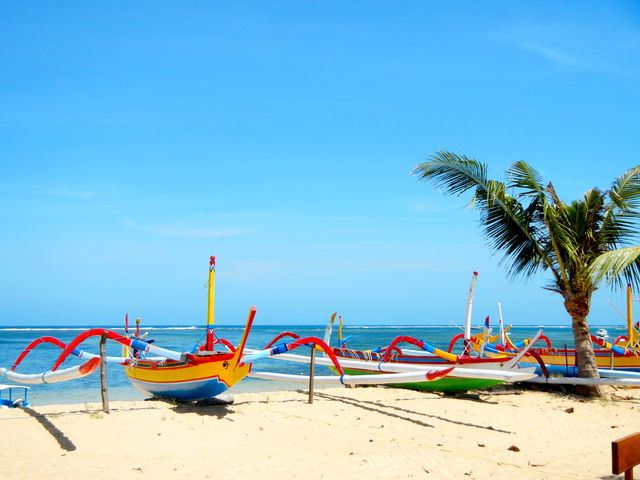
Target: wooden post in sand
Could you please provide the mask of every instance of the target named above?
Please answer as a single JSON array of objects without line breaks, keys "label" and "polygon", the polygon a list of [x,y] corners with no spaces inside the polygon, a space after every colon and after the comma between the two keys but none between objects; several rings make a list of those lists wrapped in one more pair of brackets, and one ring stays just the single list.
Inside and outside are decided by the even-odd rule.
[{"label": "wooden post in sand", "polygon": [[107,334],[103,332],[101,337],[99,350],[101,359],[100,368],[101,392],[102,404],[103,408],[103,412],[109,413],[109,405],[107,388],[106,367],[106,342]]},{"label": "wooden post in sand", "polygon": [[314,378],[315,356],[316,349],[312,346],[310,359],[309,380],[309,398],[308,403],[311,404],[313,403],[314,383]]}]

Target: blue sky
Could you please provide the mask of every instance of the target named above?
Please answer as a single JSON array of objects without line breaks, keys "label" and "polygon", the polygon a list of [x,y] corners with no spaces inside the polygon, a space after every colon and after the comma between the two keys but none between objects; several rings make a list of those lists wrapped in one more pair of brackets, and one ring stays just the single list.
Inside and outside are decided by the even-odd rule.
[{"label": "blue sky", "polygon": [[[217,255],[216,324],[241,324],[250,305],[257,305],[257,324],[320,324],[335,310],[350,324],[461,324],[471,271],[480,271],[474,318],[479,324],[487,314],[497,319],[496,301],[502,302],[506,321],[515,324],[570,324],[559,296],[541,290],[545,278],[510,283],[479,232],[476,214],[465,208],[465,199],[446,198],[410,175],[411,169],[440,147],[489,163],[491,176],[500,177],[509,164],[522,159],[539,169],[567,201],[595,186],[607,188],[618,175],[639,163],[640,7],[637,2],[426,2],[159,1],[155,2],[3,2],[0,6],[0,325],[119,324],[126,311],[149,324],[200,324],[205,317],[207,258]],[[623,295],[603,289],[594,295],[591,324],[622,323],[607,300],[623,305]]]}]

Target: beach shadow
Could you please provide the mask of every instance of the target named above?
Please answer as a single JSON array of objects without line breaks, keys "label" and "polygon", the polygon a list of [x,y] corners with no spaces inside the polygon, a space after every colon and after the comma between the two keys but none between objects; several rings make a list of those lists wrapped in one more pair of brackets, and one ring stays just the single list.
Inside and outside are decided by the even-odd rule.
[{"label": "beach shadow", "polygon": [[[205,416],[213,416],[220,419],[224,418],[229,414],[235,413],[232,407],[233,403],[226,404],[214,403],[209,404],[205,401],[191,402],[181,401],[177,401],[173,399],[157,397],[146,398],[145,401],[154,402],[160,402],[169,405],[174,412],[180,414],[195,414]],[[235,421],[231,418],[226,418],[231,421]]]},{"label": "beach shadow", "polygon": [[281,399],[273,400],[269,399],[269,393],[279,393],[277,392],[265,392],[267,398],[263,400],[247,400],[234,403],[237,405],[248,404],[272,404],[295,403],[305,402],[308,398],[308,392],[304,390],[299,389],[290,391],[293,392],[305,395],[298,398],[285,399]]},{"label": "beach shadow", "polygon": [[[182,414],[195,414],[203,416],[209,416],[221,419],[227,417],[227,415],[235,413],[235,410],[229,405],[199,405],[192,403],[178,403],[173,406],[172,410],[177,413]],[[225,418],[230,421],[235,421],[231,418]]]},{"label": "beach shadow", "polygon": [[258,400],[242,401],[235,403],[235,405],[252,404],[274,404],[293,403],[297,403],[304,402],[308,399],[306,397],[299,399],[289,399],[267,400]]},{"label": "beach shadow", "polygon": [[73,443],[70,439],[49,420],[45,415],[40,413],[29,407],[24,407],[21,409],[28,414],[41,424],[53,437],[58,443],[61,448],[66,451],[75,451],[77,447]]},{"label": "beach shadow", "polygon": [[[393,408],[386,405],[379,404],[376,402],[363,401],[347,397],[336,396],[315,391],[314,396],[335,401],[336,401],[360,408],[365,410],[374,412],[394,418],[407,421],[424,427],[435,428],[435,426],[431,424],[418,420],[410,418],[375,407],[389,408]],[[409,412],[409,410],[394,408],[404,412]],[[369,404],[375,406],[368,406],[362,404]]]},{"label": "beach shadow", "polygon": [[[498,432],[500,433],[513,434],[513,432],[492,427],[493,426],[480,425],[467,422],[463,422],[440,416],[411,410],[400,407],[388,405],[379,402],[353,399],[355,398],[336,396],[319,392],[315,392],[315,396],[341,402],[367,410],[377,412],[385,415],[404,420],[420,425],[430,427],[434,427],[433,425],[384,410],[382,409],[389,409],[398,411],[404,413],[423,416],[458,425]],[[362,404],[373,405],[367,406]]]}]

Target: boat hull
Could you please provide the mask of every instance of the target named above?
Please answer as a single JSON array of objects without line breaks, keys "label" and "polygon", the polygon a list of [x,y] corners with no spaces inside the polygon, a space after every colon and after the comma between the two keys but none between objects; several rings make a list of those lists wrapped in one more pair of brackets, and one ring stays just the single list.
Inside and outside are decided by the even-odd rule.
[{"label": "boat hull", "polygon": [[[640,355],[630,353],[623,355],[618,354],[606,349],[594,349],[594,355],[597,367],[601,369],[612,369],[633,372],[640,372]],[[537,355],[544,364],[548,366],[558,367],[575,367],[577,363],[575,349],[563,349],[559,348],[543,349],[534,349],[530,351]]]},{"label": "boat hull", "polygon": [[232,361],[234,354],[221,354],[200,359],[200,363],[194,363],[171,361],[160,362],[154,361],[137,361],[125,367],[125,371],[133,386],[140,391],[151,396],[169,398],[185,401],[194,401],[213,397],[224,392],[247,375],[251,369],[251,365],[242,364],[234,366]]},{"label": "boat hull", "polygon": [[131,384],[142,393],[153,397],[164,398],[170,398],[183,401],[194,401],[214,397],[226,391],[230,387],[216,378],[185,382],[153,382],[140,380],[130,377]]},{"label": "boat hull", "polygon": [[[390,384],[391,386],[423,391],[430,391],[449,392],[453,393],[485,388],[487,388],[504,382],[502,380],[471,378],[467,378],[444,376],[446,377],[427,382],[402,383]],[[345,369],[345,373],[352,375],[364,375],[379,374],[382,372],[363,370]]]},{"label": "boat hull", "polygon": [[[503,380],[480,378],[446,376],[429,382],[401,383],[390,385],[398,387],[424,391],[461,392],[490,387],[504,382]],[[501,366],[503,360],[495,359],[468,358],[461,362],[451,362],[437,356],[401,354],[395,355],[389,363],[422,366],[426,369],[433,367],[444,367],[489,368]],[[353,359],[377,362],[383,361],[381,355],[375,352],[344,349],[334,349],[334,352],[339,360],[346,359]],[[345,368],[345,372],[351,375],[358,375],[377,374],[381,372],[374,370]]]}]

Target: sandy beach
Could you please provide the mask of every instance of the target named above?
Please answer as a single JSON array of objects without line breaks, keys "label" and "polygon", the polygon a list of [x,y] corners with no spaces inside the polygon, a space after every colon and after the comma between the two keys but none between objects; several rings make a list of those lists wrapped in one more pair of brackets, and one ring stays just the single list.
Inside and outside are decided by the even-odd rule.
[{"label": "sandy beach", "polygon": [[316,479],[346,479],[366,475],[378,478],[561,479],[606,479],[619,477],[611,475],[610,441],[640,430],[640,389],[611,389],[611,399],[587,400],[556,392],[504,390],[465,398],[442,397],[435,394],[388,388],[352,388],[317,390],[313,405],[307,403],[307,394],[301,391],[237,394],[233,405],[199,407],[154,401],[112,403],[110,414],[101,413],[99,404],[57,405],[0,411],[0,477],[4,479],[194,479],[270,477]]}]

